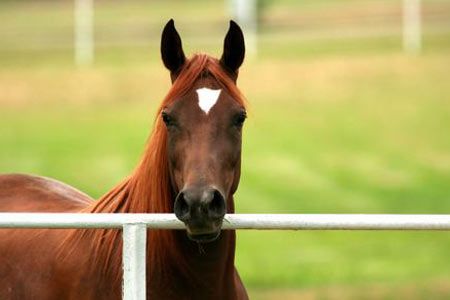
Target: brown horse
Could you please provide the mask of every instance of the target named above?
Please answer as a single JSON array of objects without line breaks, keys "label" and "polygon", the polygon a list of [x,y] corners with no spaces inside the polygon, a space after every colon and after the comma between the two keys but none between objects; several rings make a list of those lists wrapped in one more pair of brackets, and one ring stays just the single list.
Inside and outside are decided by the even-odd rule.
[{"label": "brown horse", "polygon": [[[153,131],[141,161],[132,174],[97,201],[65,184],[46,178],[24,175],[0,175],[0,211],[17,212],[140,213],[173,213],[186,224],[187,231],[165,230],[148,230],[147,262],[147,298],[152,299],[248,299],[247,294],[234,265],[235,249],[235,232],[231,230],[221,231],[223,215],[234,212],[233,195],[237,188],[240,176],[242,126],[246,116],[243,98],[236,86],[238,70],[243,61],[245,49],[242,31],[232,20],[224,42],[224,51],[220,61],[202,53],[186,59],[182,47],[181,40],[171,19],[163,29],[161,51],[163,63],[170,71],[172,86],[160,107]],[[121,299],[121,230],[3,229],[0,233],[0,299]]]}]

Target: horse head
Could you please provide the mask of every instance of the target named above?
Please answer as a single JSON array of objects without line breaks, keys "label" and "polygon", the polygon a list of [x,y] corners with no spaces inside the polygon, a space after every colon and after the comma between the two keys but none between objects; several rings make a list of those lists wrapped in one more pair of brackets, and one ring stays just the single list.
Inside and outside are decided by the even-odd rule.
[{"label": "horse head", "polygon": [[[243,62],[245,50],[243,33],[237,24],[232,21],[224,41],[224,47],[221,59],[217,59],[204,55],[196,55],[189,59],[185,57],[180,36],[175,28],[173,20],[169,20],[163,31],[161,43],[161,52],[163,63],[169,71],[173,86],[177,85],[181,92],[162,107],[160,117],[165,126],[167,137],[167,156],[170,180],[174,198],[173,209],[178,219],[185,223],[188,237],[197,242],[208,242],[216,240],[220,234],[224,215],[228,212],[234,212],[233,195],[238,186],[240,175],[242,127],[247,114],[236,83],[239,68]],[[192,68],[201,63],[205,66],[200,73],[192,72]],[[197,76],[188,87],[184,83],[193,75]]]}]

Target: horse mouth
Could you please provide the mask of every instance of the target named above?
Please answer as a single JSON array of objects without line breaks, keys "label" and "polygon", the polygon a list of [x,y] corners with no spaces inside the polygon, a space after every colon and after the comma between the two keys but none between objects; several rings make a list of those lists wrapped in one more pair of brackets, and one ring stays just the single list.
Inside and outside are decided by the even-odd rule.
[{"label": "horse mouth", "polygon": [[218,239],[220,235],[220,230],[217,231],[208,233],[193,233],[188,231],[187,234],[188,238],[192,241],[200,243],[209,243],[214,241]]}]

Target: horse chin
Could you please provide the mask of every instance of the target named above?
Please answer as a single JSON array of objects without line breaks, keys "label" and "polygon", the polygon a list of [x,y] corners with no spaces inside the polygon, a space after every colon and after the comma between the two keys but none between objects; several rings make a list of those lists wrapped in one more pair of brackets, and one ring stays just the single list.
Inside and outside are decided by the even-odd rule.
[{"label": "horse chin", "polygon": [[221,232],[220,229],[214,232],[202,233],[193,233],[188,231],[187,234],[188,238],[192,241],[199,243],[208,243],[216,241],[219,237]]}]

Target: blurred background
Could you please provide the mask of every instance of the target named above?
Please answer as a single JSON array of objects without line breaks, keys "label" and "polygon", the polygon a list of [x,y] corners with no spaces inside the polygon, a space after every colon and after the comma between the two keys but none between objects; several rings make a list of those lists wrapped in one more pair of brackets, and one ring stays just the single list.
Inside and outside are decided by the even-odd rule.
[{"label": "blurred background", "polygon": [[[232,16],[244,26],[249,52],[238,82],[249,103],[249,119],[244,128],[243,174],[236,200],[238,213],[450,213],[450,0],[296,0],[222,1],[117,1],[95,0],[91,8],[88,0],[56,1],[0,0],[0,173],[25,172],[57,178],[98,198],[128,174],[137,163],[151,129],[156,108],[170,87],[169,75],[161,63],[159,52],[160,33],[168,19],[174,18],[187,54],[201,51],[220,56],[228,21]],[[239,231],[238,236],[237,265],[253,299],[450,299],[450,234],[443,232],[324,232]]]}]

